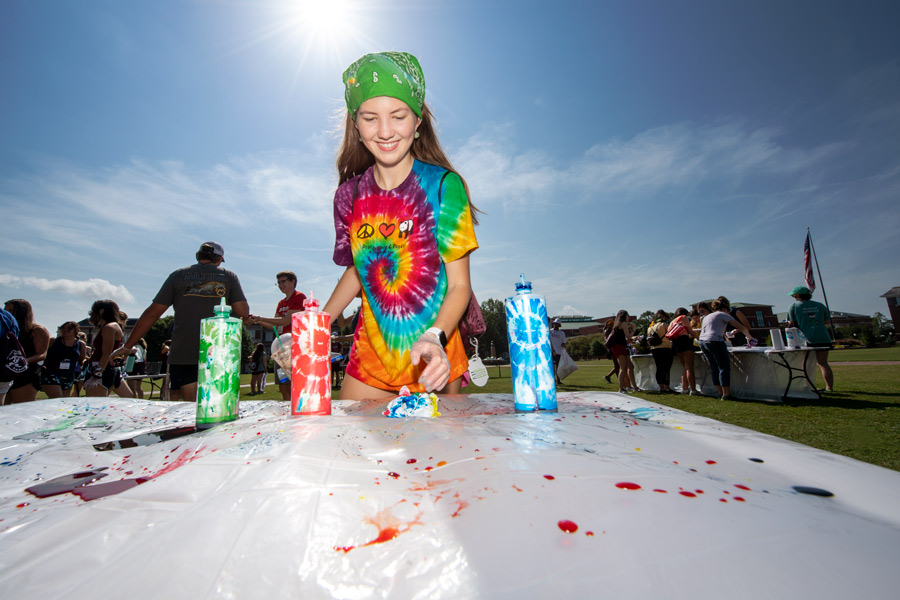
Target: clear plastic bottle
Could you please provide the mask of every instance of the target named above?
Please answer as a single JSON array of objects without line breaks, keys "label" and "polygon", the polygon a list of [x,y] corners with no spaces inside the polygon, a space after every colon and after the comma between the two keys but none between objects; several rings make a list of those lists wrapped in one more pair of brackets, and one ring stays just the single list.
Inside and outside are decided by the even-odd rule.
[{"label": "clear plastic bottle", "polygon": [[309,297],[304,304],[304,310],[293,314],[292,319],[292,336],[291,411],[292,415],[331,415],[330,316],[319,309],[319,304],[311,291]]},{"label": "clear plastic bottle", "polygon": [[198,388],[196,424],[198,429],[208,428],[220,423],[231,421],[238,418],[240,379],[242,323],[240,319],[230,316],[231,308],[222,297],[219,305],[214,308],[214,316],[201,321],[198,373]]},{"label": "clear plastic bottle", "polygon": [[557,410],[556,383],[553,367],[548,318],[545,300],[541,295],[533,293],[531,284],[522,274],[516,286],[516,294],[505,301],[509,344],[510,362],[513,380],[516,412],[531,412],[536,410],[553,411]]}]

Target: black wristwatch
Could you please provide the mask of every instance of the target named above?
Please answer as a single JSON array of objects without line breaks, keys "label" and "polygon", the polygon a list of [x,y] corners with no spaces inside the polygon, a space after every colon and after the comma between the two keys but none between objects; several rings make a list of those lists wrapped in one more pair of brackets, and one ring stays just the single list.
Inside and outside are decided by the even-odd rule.
[{"label": "black wristwatch", "polygon": [[447,337],[443,330],[439,328],[435,327],[430,328],[425,331],[437,337],[442,347],[446,347],[448,342]]}]

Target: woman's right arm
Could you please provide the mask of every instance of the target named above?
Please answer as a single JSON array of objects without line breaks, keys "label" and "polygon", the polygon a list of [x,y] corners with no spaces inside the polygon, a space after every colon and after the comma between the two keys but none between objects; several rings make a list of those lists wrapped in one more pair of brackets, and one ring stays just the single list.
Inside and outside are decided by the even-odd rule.
[{"label": "woman's right arm", "polygon": [[361,291],[361,280],[355,266],[348,266],[328,300],[323,308],[323,312],[328,313],[334,319],[340,316],[350,303]]}]

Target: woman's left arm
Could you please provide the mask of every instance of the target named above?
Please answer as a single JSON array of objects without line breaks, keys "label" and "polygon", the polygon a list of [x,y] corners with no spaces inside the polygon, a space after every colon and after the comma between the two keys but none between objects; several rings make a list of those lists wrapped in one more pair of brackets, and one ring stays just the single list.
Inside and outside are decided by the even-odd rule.
[{"label": "woman's left arm", "polygon": [[[469,254],[457,260],[445,264],[448,281],[448,289],[433,326],[439,328],[446,334],[452,335],[471,299],[471,286],[469,276]],[[410,359],[413,365],[423,361],[427,364],[420,374],[419,381],[425,388],[427,392],[443,389],[448,383],[451,371],[451,365],[444,349],[434,335],[425,332],[413,345],[410,351]]]}]

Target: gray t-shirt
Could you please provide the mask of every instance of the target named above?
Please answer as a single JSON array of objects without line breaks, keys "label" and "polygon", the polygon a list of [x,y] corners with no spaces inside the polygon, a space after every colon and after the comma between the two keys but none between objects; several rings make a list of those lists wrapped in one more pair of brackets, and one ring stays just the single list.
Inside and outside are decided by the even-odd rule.
[{"label": "gray t-shirt", "polygon": [[724,336],[727,324],[735,319],[729,313],[716,311],[703,317],[701,332],[699,338],[700,341],[725,341]]},{"label": "gray t-shirt", "polygon": [[238,277],[232,272],[212,264],[196,264],[175,271],[169,275],[154,299],[155,303],[173,306],[175,314],[171,348],[169,354],[169,364],[182,365],[197,365],[199,357],[199,339],[201,319],[214,316],[214,307],[220,303],[220,299],[224,297],[228,305],[233,306],[235,302],[246,301]]}]

